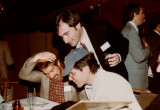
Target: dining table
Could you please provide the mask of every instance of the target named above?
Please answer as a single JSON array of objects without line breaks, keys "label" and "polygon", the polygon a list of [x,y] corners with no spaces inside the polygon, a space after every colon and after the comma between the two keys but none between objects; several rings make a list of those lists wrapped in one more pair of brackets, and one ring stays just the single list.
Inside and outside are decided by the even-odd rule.
[{"label": "dining table", "polygon": [[[59,105],[59,103],[48,100],[40,97],[35,96],[37,97],[35,97],[36,99],[34,106],[34,110],[49,110],[53,107]],[[7,101],[9,102],[1,103],[0,106],[0,110],[12,110],[13,109],[12,104],[15,102],[13,101]],[[19,99],[20,103],[20,104],[24,109],[25,110],[30,110],[30,107],[28,103],[27,98],[23,98],[25,99]]]}]

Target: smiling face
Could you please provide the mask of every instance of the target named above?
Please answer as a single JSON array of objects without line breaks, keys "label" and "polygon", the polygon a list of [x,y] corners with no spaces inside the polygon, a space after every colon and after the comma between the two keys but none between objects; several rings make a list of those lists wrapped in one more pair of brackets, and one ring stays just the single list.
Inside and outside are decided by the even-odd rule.
[{"label": "smiling face", "polygon": [[62,72],[60,67],[58,66],[56,66],[51,63],[52,64],[47,65],[49,66],[40,70],[48,77],[48,78],[56,80],[60,80],[61,76],[62,76]]},{"label": "smiling face", "polygon": [[66,23],[65,23],[61,20],[59,24],[58,31],[57,29],[57,34],[62,38],[65,43],[71,45],[73,47],[77,45],[77,44],[81,39],[82,28],[79,22],[75,27],[71,27]]}]

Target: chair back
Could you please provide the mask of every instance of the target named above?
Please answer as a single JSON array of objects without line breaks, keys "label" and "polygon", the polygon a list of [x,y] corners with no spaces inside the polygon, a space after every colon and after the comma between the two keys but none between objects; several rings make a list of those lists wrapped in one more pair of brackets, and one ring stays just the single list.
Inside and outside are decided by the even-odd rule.
[{"label": "chair back", "polygon": [[20,99],[25,98],[27,97],[28,89],[28,87],[23,85],[18,82],[5,82],[4,84],[3,91],[3,95],[2,96],[5,102],[7,101]]}]

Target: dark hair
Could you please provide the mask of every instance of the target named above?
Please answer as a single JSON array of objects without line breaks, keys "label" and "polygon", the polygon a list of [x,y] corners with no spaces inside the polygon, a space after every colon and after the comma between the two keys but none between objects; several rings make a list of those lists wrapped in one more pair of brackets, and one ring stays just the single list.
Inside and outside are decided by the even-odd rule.
[{"label": "dark hair", "polygon": [[58,29],[60,21],[62,20],[65,24],[66,23],[71,27],[75,27],[80,21],[80,16],[76,11],[69,9],[65,9],[63,10],[57,14],[56,19],[56,28]]},{"label": "dark hair", "polygon": [[129,21],[133,20],[134,16],[134,13],[139,14],[140,10],[140,8],[139,4],[135,3],[132,3],[130,4],[125,7],[124,8],[123,15],[122,24],[124,25]]},{"label": "dark hair", "polygon": [[56,60],[52,62],[46,61],[48,62],[38,62],[36,66],[38,70],[45,69],[46,68],[51,64],[56,65],[54,66],[58,66],[57,61],[58,60]]},{"label": "dark hair", "polygon": [[84,57],[80,60],[75,63],[74,68],[80,70],[82,70],[83,67],[88,66],[89,66],[90,69],[92,73],[96,73],[100,66],[99,65],[97,62],[97,60],[95,58],[94,54],[91,52],[89,53]]}]

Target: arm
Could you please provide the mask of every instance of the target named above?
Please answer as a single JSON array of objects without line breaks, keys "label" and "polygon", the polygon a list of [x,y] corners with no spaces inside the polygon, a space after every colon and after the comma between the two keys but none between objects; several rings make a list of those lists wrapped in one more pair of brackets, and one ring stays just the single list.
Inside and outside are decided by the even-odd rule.
[{"label": "arm", "polygon": [[31,58],[27,59],[27,60],[24,64],[20,71],[18,76],[22,79],[25,80],[33,82],[40,82],[41,80],[41,76],[42,78],[43,73],[37,70],[34,70],[34,68],[37,62],[31,62]]},{"label": "arm", "polygon": [[150,47],[143,48],[142,43],[141,45],[141,41],[138,35],[135,31],[131,30],[128,34],[129,38],[128,36],[129,42],[129,51],[135,62],[141,62],[145,61],[149,58],[151,54]]},{"label": "arm", "polygon": [[20,69],[19,77],[22,79],[34,82],[40,82],[43,75],[44,75],[43,72],[36,70],[34,70],[34,66],[35,67],[37,62],[40,60],[47,60],[52,62],[53,61],[56,59],[56,56],[53,54],[49,52],[43,52],[39,53],[28,59],[24,64],[21,70]]}]

